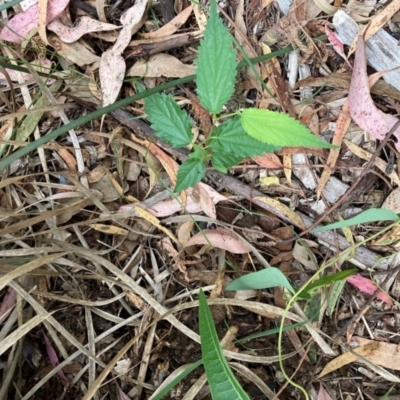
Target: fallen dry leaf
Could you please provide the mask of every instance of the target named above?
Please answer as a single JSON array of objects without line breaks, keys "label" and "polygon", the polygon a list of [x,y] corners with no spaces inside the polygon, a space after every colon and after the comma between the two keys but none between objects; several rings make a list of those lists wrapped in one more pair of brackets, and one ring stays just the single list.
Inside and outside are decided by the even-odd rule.
[{"label": "fallen dry leaf", "polygon": [[75,42],[80,39],[84,35],[93,32],[108,31],[122,28],[115,25],[101,22],[89,17],[84,16],[77,19],[75,22],[73,27],[69,27],[63,24],[58,17],[49,24],[48,24],[47,28],[57,34],[60,39],[65,43],[71,43]]},{"label": "fallen dry leaf", "polygon": [[[39,6],[38,4],[34,4],[25,11],[19,13],[12,18],[2,30],[0,34],[0,40],[3,40],[16,43],[21,43],[30,30],[38,26]],[[49,0],[47,11],[47,23],[49,23],[62,13],[69,3],[69,0]]]},{"label": "fallen dry leaf", "polygon": [[205,229],[200,232],[196,234],[186,243],[185,247],[196,245],[207,245],[211,244],[213,246],[230,252],[234,254],[244,254],[250,252],[250,248],[248,248],[246,244],[231,231],[225,228],[217,227],[215,230]]},{"label": "fallen dry leaf", "polygon": [[[352,78],[348,97],[350,113],[355,122],[364,130],[374,136],[381,141],[398,120],[392,115],[385,114],[376,107],[370,95],[368,76],[366,70],[365,42],[363,36],[358,36],[357,45]],[[400,152],[400,127],[398,127],[393,134],[397,139],[395,146]]]},{"label": "fallen dry leaf", "polygon": [[99,71],[103,101],[103,107],[104,107],[115,102],[121,88],[125,75],[126,65],[122,53],[129,44],[132,35],[138,31],[143,24],[145,19],[148,2],[147,0],[139,0],[135,5],[130,8],[122,15],[121,20],[123,26],[116,42],[113,47],[102,54]]},{"label": "fallen dry leaf", "polygon": [[145,33],[141,34],[142,38],[150,39],[159,38],[168,36],[176,32],[182,25],[186,23],[186,22],[193,10],[193,6],[191,5],[179,13],[178,15],[165,25],[159,29],[153,32]]},{"label": "fallen dry leaf", "polygon": [[195,74],[195,66],[182,63],[182,62],[175,57],[164,53],[159,53],[145,60],[138,60],[128,71],[126,76],[153,77],[172,77],[179,78]]},{"label": "fallen dry leaf", "polygon": [[280,169],[284,167],[278,157],[274,154],[268,154],[268,153],[261,156],[256,156],[252,158],[257,164],[264,168],[276,169]]}]

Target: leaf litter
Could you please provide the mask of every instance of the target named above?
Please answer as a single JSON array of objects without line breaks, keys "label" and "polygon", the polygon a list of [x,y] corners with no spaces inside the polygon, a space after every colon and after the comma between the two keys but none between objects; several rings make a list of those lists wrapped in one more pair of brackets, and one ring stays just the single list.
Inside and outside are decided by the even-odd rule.
[{"label": "leaf litter", "polygon": [[[191,114],[183,127],[171,119],[164,127],[178,132],[169,144],[154,137],[142,100],[130,104],[122,121],[112,114],[81,124],[71,145],[72,133],[46,144],[1,171],[0,274],[0,399],[21,394],[24,399],[36,398],[40,390],[50,397],[109,398],[147,399],[184,365],[200,361],[197,300],[200,288],[221,303],[210,306],[219,338],[230,329],[252,349],[251,355],[238,345],[229,355],[243,364],[233,373],[250,396],[275,396],[255,376],[268,383],[279,398],[292,398],[292,390],[280,377],[279,354],[287,374],[318,398],[333,398],[345,390],[349,399],[357,398],[356,384],[371,396],[384,396],[398,381],[396,359],[387,355],[397,354],[398,300],[400,296],[398,276],[399,223],[397,219],[351,219],[363,212],[376,209],[399,214],[399,128],[394,132],[378,155],[378,146],[398,119],[400,92],[381,80],[387,68],[375,68],[378,75],[371,79],[364,39],[359,34],[353,57],[332,29],[332,15],[343,12],[323,2],[296,1],[289,8],[282,2],[250,2],[223,6],[223,11],[235,18],[226,21],[249,56],[273,53],[290,45],[295,49],[290,58],[282,53],[269,61],[240,71],[231,100],[209,98],[187,82],[166,90],[166,96]],[[94,109],[135,93],[138,79],[147,89],[195,73],[199,33],[205,29],[206,9],[176,2],[172,20],[168,20],[162,5],[140,2],[75,2],[47,0],[3,9],[1,34],[3,56],[0,135],[3,157],[61,126],[60,105],[69,120],[75,120]],[[240,160],[225,173],[211,171],[208,165],[202,182],[180,194],[173,193],[180,164],[186,160],[188,148],[201,144],[210,131],[211,118],[197,98],[226,114],[241,110],[243,119],[253,112],[264,122],[271,111],[289,112],[301,138],[307,136],[313,146],[316,136],[341,148],[323,149],[305,148],[283,136],[281,125],[268,127],[274,139],[276,151]],[[262,289],[233,292],[224,291],[234,280],[252,273],[266,273],[272,265],[286,277],[275,284],[300,290],[311,279],[327,279],[335,273],[348,270],[353,263],[360,273],[347,278],[337,303],[330,304],[335,281],[319,285],[305,297],[298,298],[286,316],[285,325],[308,320],[307,327],[285,332],[280,346],[276,332],[289,298],[278,289],[258,283]],[[394,36],[400,4],[395,0],[384,9],[374,6],[360,11],[351,1],[341,3],[341,8],[352,9],[350,16],[365,28],[367,40],[377,31]],[[199,391],[205,383],[198,368],[164,398],[183,398],[195,380]],[[224,136],[214,142],[216,160],[220,163],[233,152],[231,139],[237,132],[223,130]],[[216,58],[212,67],[227,72],[224,78],[231,83],[233,74],[228,52],[223,60]],[[339,221],[336,230],[312,230],[314,222],[322,218],[320,226]],[[317,67],[307,79],[299,78],[299,69],[311,63]],[[303,349],[311,336],[316,355]],[[307,169],[312,183],[294,171]],[[321,387],[316,376],[333,378]],[[354,365],[363,377],[362,383],[356,380]],[[161,320],[157,319],[172,308],[176,310]],[[325,314],[326,307],[335,310],[330,317]],[[193,121],[198,121],[201,129],[196,132]],[[250,103],[256,111],[245,110]]]}]

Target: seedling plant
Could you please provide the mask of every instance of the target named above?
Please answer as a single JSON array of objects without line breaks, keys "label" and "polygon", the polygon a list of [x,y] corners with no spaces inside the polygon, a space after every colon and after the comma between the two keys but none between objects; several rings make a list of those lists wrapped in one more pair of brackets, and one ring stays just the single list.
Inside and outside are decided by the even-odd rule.
[{"label": "seedling plant", "polygon": [[182,163],[177,175],[177,181],[174,191],[179,192],[193,186],[202,180],[206,172],[206,165],[210,162],[215,169],[226,173],[228,168],[232,167],[245,158],[272,152],[286,146],[328,148],[335,147],[312,135],[306,127],[286,114],[263,109],[249,108],[236,111],[228,116],[221,113],[234,92],[238,65],[231,35],[219,17],[215,0],[211,1],[209,20],[199,50],[196,72],[197,95],[202,106],[210,112],[213,124],[211,132],[207,133],[204,143],[199,144],[193,143],[194,136],[189,115],[177,105],[171,95],[157,93],[145,98],[145,110],[149,121],[157,136],[175,148],[180,148],[192,145],[193,150],[186,161]]}]

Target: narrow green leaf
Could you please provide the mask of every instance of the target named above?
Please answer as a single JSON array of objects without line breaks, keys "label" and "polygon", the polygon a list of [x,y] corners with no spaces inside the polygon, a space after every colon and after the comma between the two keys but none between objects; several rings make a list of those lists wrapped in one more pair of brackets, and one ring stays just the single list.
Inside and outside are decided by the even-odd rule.
[{"label": "narrow green leaf", "polygon": [[250,289],[254,290],[263,289],[280,286],[284,287],[294,294],[295,291],[289,282],[286,277],[279,269],[274,267],[270,267],[259,271],[247,274],[235,280],[229,284],[226,288],[227,291],[249,290]]},{"label": "narrow green leaf", "polygon": [[156,135],[161,139],[165,141],[175,148],[184,147],[191,143],[193,136],[191,129],[190,120],[188,114],[183,110],[181,110],[171,96],[157,93],[146,98],[145,103],[145,109],[148,119],[151,123],[151,126],[154,130]]},{"label": "narrow green leaf", "polygon": [[207,301],[203,291],[200,289],[199,298],[199,328],[201,343],[201,347],[204,366],[211,393],[213,400],[250,400],[233,374],[222,352],[215,327]]},{"label": "narrow green leaf", "polygon": [[233,41],[228,30],[223,24],[217,13],[216,0],[211,0],[210,9],[210,14],[204,34],[204,38],[201,42],[199,49],[199,55],[197,60],[196,77],[197,92],[200,102],[206,109],[215,114],[219,113],[230,98],[234,92],[235,80],[237,69],[236,55],[232,45]]},{"label": "narrow green leaf", "polygon": [[384,209],[370,209],[360,213],[356,216],[349,219],[330,224],[326,226],[316,228],[311,231],[314,233],[321,232],[329,230],[336,229],[366,223],[380,221],[395,221],[399,220],[399,216],[390,210]]},{"label": "narrow green leaf", "polygon": [[346,282],[345,280],[341,280],[339,281],[335,281],[333,285],[332,290],[328,299],[328,304],[326,312],[326,315],[331,316],[333,313],[336,307],[337,302],[340,296],[344,286]]},{"label": "narrow green leaf", "polygon": [[221,152],[226,152],[243,158],[257,155],[261,155],[265,153],[271,153],[280,148],[267,143],[264,143],[248,135],[243,128],[240,117],[236,117],[225,122],[216,128],[214,130],[209,142],[209,146],[214,153],[214,151]]},{"label": "narrow green leaf", "polygon": [[178,171],[177,178],[177,183],[175,187],[173,191],[177,193],[183,190],[185,190],[200,182],[205,175],[206,172],[204,164],[201,160],[194,158],[189,158],[183,162]]},{"label": "narrow green leaf", "polygon": [[337,282],[335,281],[343,280],[348,277],[358,272],[358,269],[354,268],[338,272],[321,278],[306,286],[302,291],[308,293],[312,291],[321,287],[326,286],[332,282]]},{"label": "narrow green leaf", "polygon": [[320,313],[321,307],[321,293],[319,292],[314,292],[311,296],[311,297],[310,301],[308,301],[304,310],[305,314],[310,322],[314,322],[318,321]]},{"label": "narrow green leaf", "polygon": [[338,147],[327,143],[314,136],[307,128],[298,121],[283,113],[260,109],[249,108],[243,111],[241,115],[241,120],[243,127],[248,134],[258,140],[276,146],[314,147],[321,148],[336,148]]}]

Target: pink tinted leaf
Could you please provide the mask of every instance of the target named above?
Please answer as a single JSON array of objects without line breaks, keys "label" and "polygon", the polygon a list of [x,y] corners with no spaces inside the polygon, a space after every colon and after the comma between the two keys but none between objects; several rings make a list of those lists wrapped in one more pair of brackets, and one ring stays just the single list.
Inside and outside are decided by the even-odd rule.
[{"label": "pink tinted leaf", "polygon": [[[38,26],[38,4],[34,4],[26,10],[14,16],[2,30],[0,34],[0,40],[5,40],[10,42],[21,43],[24,38],[29,31]],[[70,0],[49,0],[47,11],[47,23],[49,23],[62,13],[62,12],[67,6]]]},{"label": "pink tinted leaf", "polygon": [[272,154],[266,153],[265,155],[259,156],[252,157],[252,158],[256,163],[264,168],[279,169],[283,168],[283,166],[279,158],[274,154]]},{"label": "pink tinted leaf", "polygon": [[[46,350],[52,365],[55,367],[59,365],[59,362],[58,357],[51,343],[49,338],[43,332],[43,335],[46,347]],[[64,380],[68,382],[68,380],[65,375],[62,369],[58,371],[58,375]]]},{"label": "pink tinted leaf", "polygon": [[219,227],[214,230],[207,229],[203,230],[195,235],[186,243],[185,247],[195,245],[206,245],[210,244],[215,247],[228,251],[235,254],[242,254],[250,252],[250,248],[240,239],[236,238],[236,236],[233,232],[229,230],[224,228]]},{"label": "pink tinted leaf", "polygon": [[[162,201],[151,207],[146,210],[151,213],[151,214],[159,218],[169,216],[178,212],[182,211],[182,207],[180,201],[173,199],[169,199],[171,200]],[[192,214],[201,213],[202,209],[200,205],[196,202],[190,192],[187,198],[187,202],[185,208],[187,212]],[[215,205],[216,204],[221,201],[228,200],[212,188],[204,183],[199,183],[202,187],[208,194],[211,198]],[[127,212],[133,212],[133,207],[129,205],[126,206],[121,206],[118,212],[122,213]]]},{"label": "pink tinted leaf", "polygon": [[[353,275],[347,278],[346,277],[346,281],[350,283],[361,291],[370,295],[374,294],[377,288],[377,287],[370,279],[363,277],[360,275]],[[385,293],[381,291],[380,291],[377,296],[378,299],[388,304],[393,305],[392,301],[389,296]]]},{"label": "pink tinted leaf", "polygon": [[321,383],[320,385],[320,391],[319,389],[317,400],[333,400],[332,398],[325,389]]},{"label": "pink tinted leaf", "polygon": [[9,288],[6,293],[1,304],[0,305],[0,324],[3,323],[11,312],[12,308],[15,306],[16,302],[17,294],[14,289],[10,288]]},{"label": "pink tinted leaf", "polygon": [[126,394],[124,392],[121,388],[116,381],[115,381],[117,388],[119,400],[131,400],[131,398]]},{"label": "pink tinted leaf", "polygon": [[343,43],[339,40],[336,34],[336,33],[331,30],[330,30],[328,26],[326,26],[325,29],[328,39],[333,46],[334,50],[343,58],[344,58],[347,63],[350,67],[352,70],[352,67],[347,58],[344,51],[344,47]]},{"label": "pink tinted leaf", "polygon": [[[350,115],[361,128],[374,136],[378,139],[382,140],[388,132],[394,125],[398,119],[391,115],[385,114],[376,107],[370,95],[369,84],[366,68],[365,41],[361,35],[358,37],[356,49],[353,73],[349,91],[349,95],[348,99],[349,103]],[[395,146],[400,152],[400,126],[393,132],[397,139]]]},{"label": "pink tinted leaf", "polygon": [[58,18],[52,21],[47,27],[50,30],[56,33],[59,38],[65,43],[71,43],[75,42],[79,39],[85,34],[93,32],[108,31],[117,29],[121,28],[115,25],[101,22],[89,17],[84,16],[77,19],[74,24],[74,27],[69,27],[63,24]]}]

